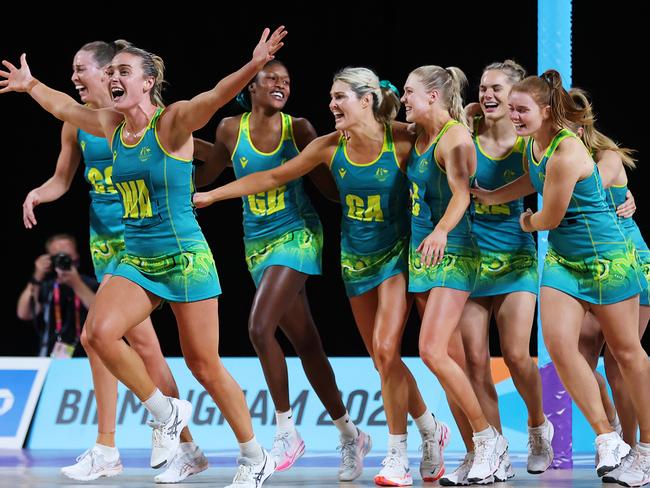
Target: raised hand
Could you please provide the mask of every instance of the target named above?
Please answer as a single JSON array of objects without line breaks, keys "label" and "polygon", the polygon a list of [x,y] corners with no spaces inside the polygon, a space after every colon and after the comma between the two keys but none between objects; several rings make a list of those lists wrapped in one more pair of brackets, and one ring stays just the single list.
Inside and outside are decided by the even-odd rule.
[{"label": "raised hand", "polygon": [[259,41],[253,52],[253,61],[259,64],[261,68],[266,63],[274,59],[274,55],[283,45],[282,39],[286,36],[287,32],[283,26],[280,26],[273,32],[269,39],[270,28],[265,28]]},{"label": "raised hand", "polygon": [[26,228],[30,229],[37,224],[34,212],[34,208],[41,203],[41,199],[37,189],[35,189],[29,192],[23,204],[23,221]]},{"label": "raised hand", "polygon": [[10,71],[0,71],[0,76],[6,79],[0,80],[0,93],[13,92],[25,92],[32,88],[37,81],[31,74],[29,67],[26,61],[26,54],[23,53],[20,58],[20,68],[16,68],[13,64],[6,60],[2,60],[2,64]]}]

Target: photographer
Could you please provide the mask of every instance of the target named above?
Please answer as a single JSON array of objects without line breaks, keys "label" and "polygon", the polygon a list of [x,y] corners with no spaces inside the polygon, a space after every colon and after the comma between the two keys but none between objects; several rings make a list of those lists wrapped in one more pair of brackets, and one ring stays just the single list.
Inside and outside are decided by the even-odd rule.
[{"label": "photographer", "polygon": [[57,234],[50,237],[45,243],[46,253],[36,259],[32,277],[18,299],[17,308],[17,317],[22,320],[33,320],[40,338],[39,356],[66,357],[72,356],[79,341],[82,326],[86,318],[87,311],[94,299],[97,283],[93,278],[78,273],[77,266],[79,257],[75,238],[68,234]]}]

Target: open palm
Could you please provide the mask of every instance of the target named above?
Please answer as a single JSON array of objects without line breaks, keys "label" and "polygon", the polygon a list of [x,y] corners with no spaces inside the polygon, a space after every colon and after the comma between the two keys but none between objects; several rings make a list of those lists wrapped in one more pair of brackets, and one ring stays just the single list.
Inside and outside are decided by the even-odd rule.
[{"label": "open palm", "polygon": [[286,36],[287,32],[283,26],[280,26],[272,33],[269,39],[270,28],[265,28],[259,41],[253,52],[253,61],[262,65],[271,60],[274,59],[274,55],[283,45],[282,39]]},{"label": "open palm", "polygon": [[5,79],[0,80],[0,93],[4,93],[13,91],[18,92],[23,92],[29,89],[34,80],[26,60],[26,54],[22,54],[20,58],[20,68],[16,68],[13,64],[3,59],[2,63],[9,71],[0,71],[0,76]]}]

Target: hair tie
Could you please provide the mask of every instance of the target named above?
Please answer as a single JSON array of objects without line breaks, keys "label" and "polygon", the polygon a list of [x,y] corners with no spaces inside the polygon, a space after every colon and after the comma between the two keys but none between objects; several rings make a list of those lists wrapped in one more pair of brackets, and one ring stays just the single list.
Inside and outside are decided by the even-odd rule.
[{"label": "hair tie", "polygon": [[388,80],[381,80],[379,86],[384,89],[391,90],[398,98],[400,97],[400,93],[398,89]]},{"label": "hair tie", "polygon": [[245,91],[241,91],[236,97],[236,101],[244,110],[249,111],[251,110],[251,105],[249,97],[247,92]]}]

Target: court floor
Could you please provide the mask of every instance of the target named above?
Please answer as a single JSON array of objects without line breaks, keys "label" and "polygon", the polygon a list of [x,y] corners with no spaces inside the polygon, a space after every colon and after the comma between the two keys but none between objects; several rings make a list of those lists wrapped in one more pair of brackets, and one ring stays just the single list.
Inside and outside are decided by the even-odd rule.
[{"label": "court floor", "polygon": [[[125,470],[121,475],[111,478],[104,478],[91,482],[76,482],[59,474],[59,467],[72,463],[79,452],[59,450],[22,450],[16,451],[0,450],[0,487],[15,488],[76,487],[113,487],[138,488],[154,486],[153,478],[158,472],[148,468],[149,452],[142,450],[120,450]],[[339,483],[336,478],[339,457],[334,453],[306,454],[290,471],[277,473],[266,482],[264,486],[279,488],[308,486],[312,488],[337,487],[345,488],[374,487],[373,478],[380,466],[382,456],[369,456],[366,460],[364,474],[354,483]],[[554,488],[577,487],[583,488],[602,486],[593,469],[593,455],[577,456],[572,470],[550,470],[539,476],[529,475],[525,469],[525,454],[511,454],[511,455],[516,475],[512,481],[492,485],[499,487]],[[230,483],[236,469],[234,452],[207,452],[211,468],[198,475],[188,478],[185,482],[175,485],[181,487],[221,487]],[[438,486],[437,482],[423,484],[417,471],[417,459],[412,456],[412,467],[414,474],[414,486]],[[463,456],[449,452],[446,456],[447,468],[453,470]]]}]

